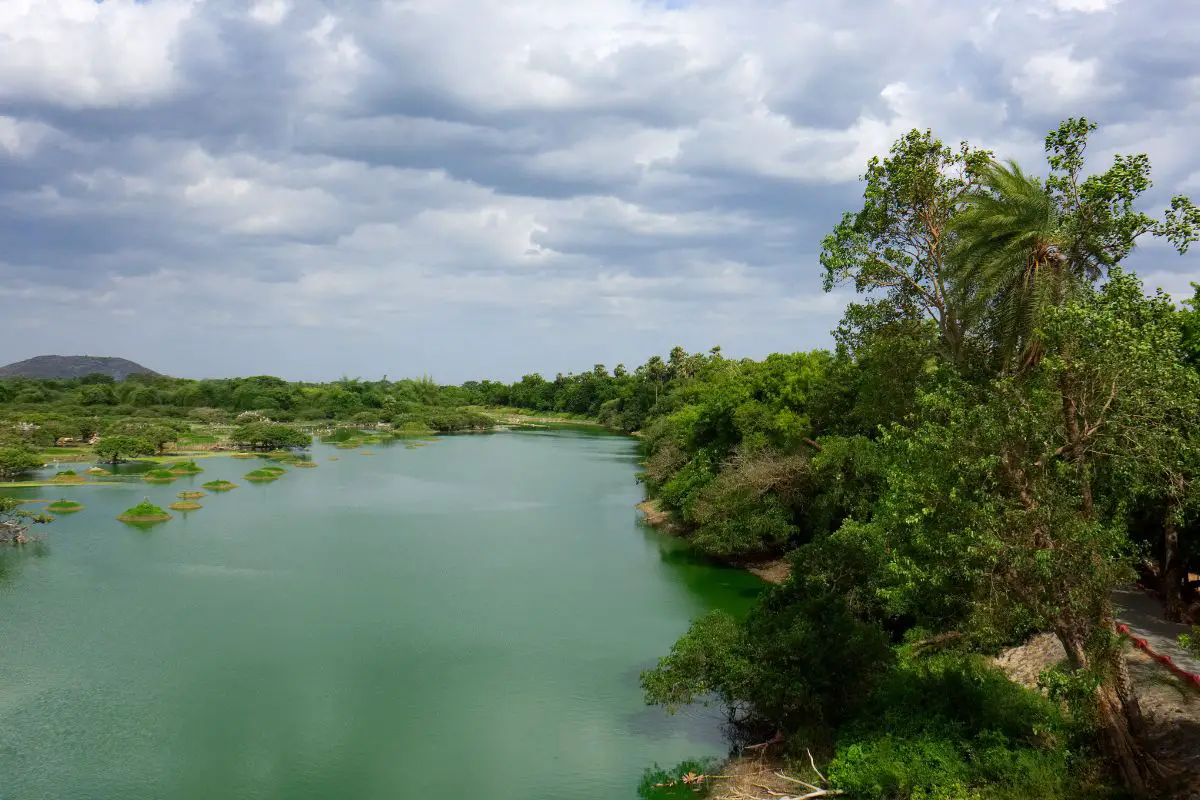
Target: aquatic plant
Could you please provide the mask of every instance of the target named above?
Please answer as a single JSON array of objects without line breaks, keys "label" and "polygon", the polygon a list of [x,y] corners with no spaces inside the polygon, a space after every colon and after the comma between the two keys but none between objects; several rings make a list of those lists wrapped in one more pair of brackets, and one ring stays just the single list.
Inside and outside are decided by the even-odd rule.
[{"label": "aquatic plant", "polygon": [[93,467],[86,470],[87,475],[88,474],[100,476],[107,475],[112,475],[111,471],[100,467]]},{"label": "aquatic plant", "polygon": [[181,462],[170,465],[167,469],[173,474],[182,475],[191,475],[198,474],[204,471],[203,468],[199,467],[194,460],[185,462]]},{"label": "aquatic plant", "polygon": [[50,481],[60,483],[82,483],[87,480],[75,471],[69,470],[59,471]]},{"label": "aquatic plant", "polygon": [[177,493],[177,497],[183,500],[195,500],[206,496],[206,492],[194,491],[182,491]]},{"label": "aquatic plant", "polygon": [[270,482],[278,479],[281,473],[276,472],[268,469],[258,469],[248,473],[243,477],[247,480],[253,482]]}]

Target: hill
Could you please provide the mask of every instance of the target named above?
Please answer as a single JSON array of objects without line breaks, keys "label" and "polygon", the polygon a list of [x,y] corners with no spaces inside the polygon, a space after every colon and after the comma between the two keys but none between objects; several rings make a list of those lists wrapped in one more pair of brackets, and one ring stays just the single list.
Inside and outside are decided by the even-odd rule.
[{"label": "hill", "polygon": [[108,375],[119,381],[134,374],[160,375],[154,371],[127,359],[111,357],[44,355],[0,367],[0,378],[32,378],[57,379],[78,378],[94,373],[100,373]]}]

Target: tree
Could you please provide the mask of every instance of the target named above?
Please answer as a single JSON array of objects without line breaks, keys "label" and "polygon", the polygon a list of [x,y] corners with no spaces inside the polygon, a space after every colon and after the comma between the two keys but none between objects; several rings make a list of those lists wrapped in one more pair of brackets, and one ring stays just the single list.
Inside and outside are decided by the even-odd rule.
[{"label": "tree", "polygon": [[0,448],[0,480],[11,480],[23,474],[39,469],[43,466],[42,459],[32,452],[21,448]]},{"label": "tree", "polygon": [[43,524],[48,522],[52,519],[44,514],[37,514],[21,509],[21,504],[17,499],[8,497],[0,497],[0,545],[7,544],[24,544],[29,523]]},{"label": "tree", "polygon": [[231,434],[232,441],[239,445],[255,449],[286,449],[308,447],[312,442],[311,436],[291,427],[284,425],[258,422],[238,426]]},{"label": "tree", "polygon": [[957,151],[946,146],[929,131],[913,130],[896,142],[885,159],[871,158],[865,176],[864,204],[860,212],[847,213],[822,243],[821,262],[825,270],[824,285],[826,292],[843,283],[852,283],[858,293],[879,294],[871,301],[904,314],[928,317],[937,325],[941,347],[952,362],[961,364],[966,356],[966,341],[974,296],[968,283],[951,284],[949,257],[954,241],[950,223],[969,195],[979,187],[982,172],[990,162],[991,154],[962,143]]},{"label": "tree", "polygon": [[134,457],[153,454],[155,450],[154,444],[139,436],[119,435],[105,436],[96,446],[96,455],[103,462],[116,464]]}]

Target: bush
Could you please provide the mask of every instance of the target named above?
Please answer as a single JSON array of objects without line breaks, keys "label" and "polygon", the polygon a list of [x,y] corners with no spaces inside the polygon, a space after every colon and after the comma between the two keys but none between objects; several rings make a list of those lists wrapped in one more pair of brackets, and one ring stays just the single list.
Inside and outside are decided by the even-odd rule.
[{"label": "bush", "polygon": [[1004,800],[1017,797],[1030,800],[1054,800],[1079,794],[1079,774],[1072,745],[1079,731],[1054,702],[1013,682],[978,655],[944,654],[920,659],[906,656],[882,679],[856,719],[844,728],[828,771],[831,784],[857,799],[884,800],[899,798]]}]

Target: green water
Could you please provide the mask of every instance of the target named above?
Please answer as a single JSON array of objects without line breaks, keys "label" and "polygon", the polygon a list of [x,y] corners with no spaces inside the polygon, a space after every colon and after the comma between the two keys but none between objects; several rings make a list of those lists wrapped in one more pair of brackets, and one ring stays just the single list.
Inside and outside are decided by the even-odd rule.
[{"label": "green water", "polygon": [[[760,584],[747,574],[699,563],[673,542],[638,524],[634,444],[626,438],[559,431],[448,437],[425,447],[371,446],[374,456],[318,445],[312,450],[319,469],[292,470],[274,484],[254,485],[239,478],[263,462],[218,458],[200,461],[206,472],[165,486],[144,484],[23,490],[23,496],[80,500],[87,509],[39,529],[42,542],[0,555],[0,799],[122,798],[473,798],[507,800],[631,798],[644,766],[726,752],[719,709],[698,709],[672,717],[642,704],[637,678],[687,627],[689,620],[714,607],[744,608]],[[242,488],[199,500],[205,507],[144,532],[115,521],[114,516],[146,496],[164,507],[184,491],[216,478],[235,480]]]}]

